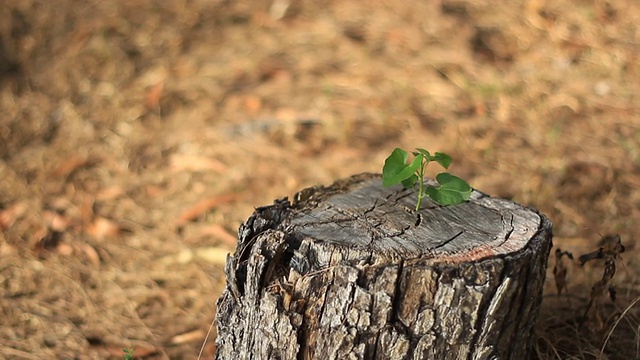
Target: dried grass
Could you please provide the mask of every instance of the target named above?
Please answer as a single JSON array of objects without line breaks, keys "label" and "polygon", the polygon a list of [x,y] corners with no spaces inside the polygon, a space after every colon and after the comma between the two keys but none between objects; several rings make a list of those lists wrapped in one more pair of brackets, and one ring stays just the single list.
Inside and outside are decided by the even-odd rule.
[{"label": "dried grass", "polygon": [[[209,255],[233,250],[228,239],[253,208],[310,186],[365,171],[378,171],[391,148],[421,146],[450,153],[455,159],[453,171],[482,191],[534,206],[554,221],[555,245],[576,254],[592,251],[599,233],[619,233],[628,248],[624,269],[613,280],[620,292],[615,306],[603,305],[604,327],[595,333],[575,320],[587,306],[589,289],[602,273],[596,265],[568,269],[568,293],[557,298],[548,284],[538,328],[537,356],[542,359],[638,359],[638,283],[640,268],[635,256],[636,219],[640,218],[640,104],[638,24],[640,5],[633,1],[501,2],[490,1],[391,2],[291,2],[283,14],[263,2],[171,1],[134,0],[110,2],[8,0],[0,11],[0,312],[0,355],[10,358],[52,358],[73,355],[83,358],[123,358],[122,348],[132,345],[145,358],[195,358],[214,314],[214,303],[224,280],[219,260],[199,256],[198,249],[217,249]],[[197,208],[198,204],[231,194],[235,200]],[[203,354],[210,356],[214,348],[208,345]]]}]

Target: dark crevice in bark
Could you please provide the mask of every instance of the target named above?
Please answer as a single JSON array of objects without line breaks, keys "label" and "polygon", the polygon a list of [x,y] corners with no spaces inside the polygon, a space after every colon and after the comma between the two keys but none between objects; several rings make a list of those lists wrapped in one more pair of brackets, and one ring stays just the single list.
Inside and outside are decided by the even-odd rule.
[{"label": "dark crevice in bark", "polygon": [[398,312],[401,308],[400,304],[402,300],[401,294],[402,295],[403,288],[401,285],[404,272],[404,261],[400,261],[398,264],[394,288],[392,303],[392,311],[390,317],[391,322],[401,323],[400,318],[399,320]]}]

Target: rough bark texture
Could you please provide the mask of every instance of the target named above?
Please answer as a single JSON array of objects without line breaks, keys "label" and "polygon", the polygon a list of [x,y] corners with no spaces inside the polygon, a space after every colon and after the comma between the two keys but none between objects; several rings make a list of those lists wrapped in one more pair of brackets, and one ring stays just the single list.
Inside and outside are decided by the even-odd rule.
[{"label": "rough bark texture", "polygon": [[218,302],[216,359],[527,359],[540,302],[546,264],[551,243],[551,223],[536,211],[502,199],[492,198],[474,190],[471,201],[456,206],[440,207],[426,200],[419,213],[414,212],[415,193],[399,187],[382,189],[380,175],[362,174],[327,186],[306,189],[296,194],[293,205],[285,199],[259,209],[240,227],[238,245],[234,256],[229,256],[226,268],[227,286]]}]

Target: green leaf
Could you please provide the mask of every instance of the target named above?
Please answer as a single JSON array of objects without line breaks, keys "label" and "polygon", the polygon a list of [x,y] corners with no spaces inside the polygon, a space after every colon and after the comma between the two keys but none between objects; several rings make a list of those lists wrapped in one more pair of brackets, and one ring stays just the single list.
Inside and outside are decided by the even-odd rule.
[{"label": "green leaf", "polygon": [[406,164],[408,157],[408,153],[400,148],[396,148],[386,160],[383,169],[383,187],[388,187],[402,182],[408,179],[422,166],[423,156],[421,155],[416,156],[409,166]]},{"label": "green leaf", "polygon": [[413,188],[415,184],[418,180],[418,176],[414,174],[410,177],[406,179],[401,182],[403,186],[407,189]]},{"label": "green leaf", "polygon": [[396,148],[389,156],[385,161],[383,169],[383,186],[386,187],[393,185],[397,183],[396,179],[397,175],[401,173],[406,167],[406,162],[408,158],[408,153],[402,149]]},{"label": "green leaf", "polygon": [[416,148],[417,151],[425,156],[425,158],[429,160],[430,162],[432,159],[432,155],[431,157],[430,152],[422,148]]},{"label": "green leaf", "polygon": [[448,169],[450,165],[452,162],[452,158],[448,155],[444,153],[436,152],[435,155],[430,157],[429,160],[438,162],[440,165],[446,169]]},{"label": "green leaf", "polygon": [[453,175],[444,172],[437,175],[436,179],[440,185],[437,187],[429,186],[426,190],[427,195],[433,200],[440,205],[454,205],[459,204],[468,200],[471,194],[472,190],[471,186],[463,180]]}]

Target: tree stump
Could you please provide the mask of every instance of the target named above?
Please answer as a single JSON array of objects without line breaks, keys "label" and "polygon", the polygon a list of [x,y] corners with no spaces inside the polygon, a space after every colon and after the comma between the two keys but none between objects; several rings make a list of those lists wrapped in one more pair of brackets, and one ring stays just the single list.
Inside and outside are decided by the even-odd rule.
[{"label": "tree stump", "polygon": [[460,205],[441,207],[426,198],[420,211],[415,212],[416,193],[400,186],[382,189],[380,175],[360,174],[326,187],[308,188],[296,194],[294,201],[278,200],[273,205],[258,208],[240,228],[235,256],[228,256],[226,267],[227,285],[217,304],[217,359],[526,359],[532,342],[534,325],[538,314],[551,240],[551,223],[535,210],[473,190],[471,200]]}]

